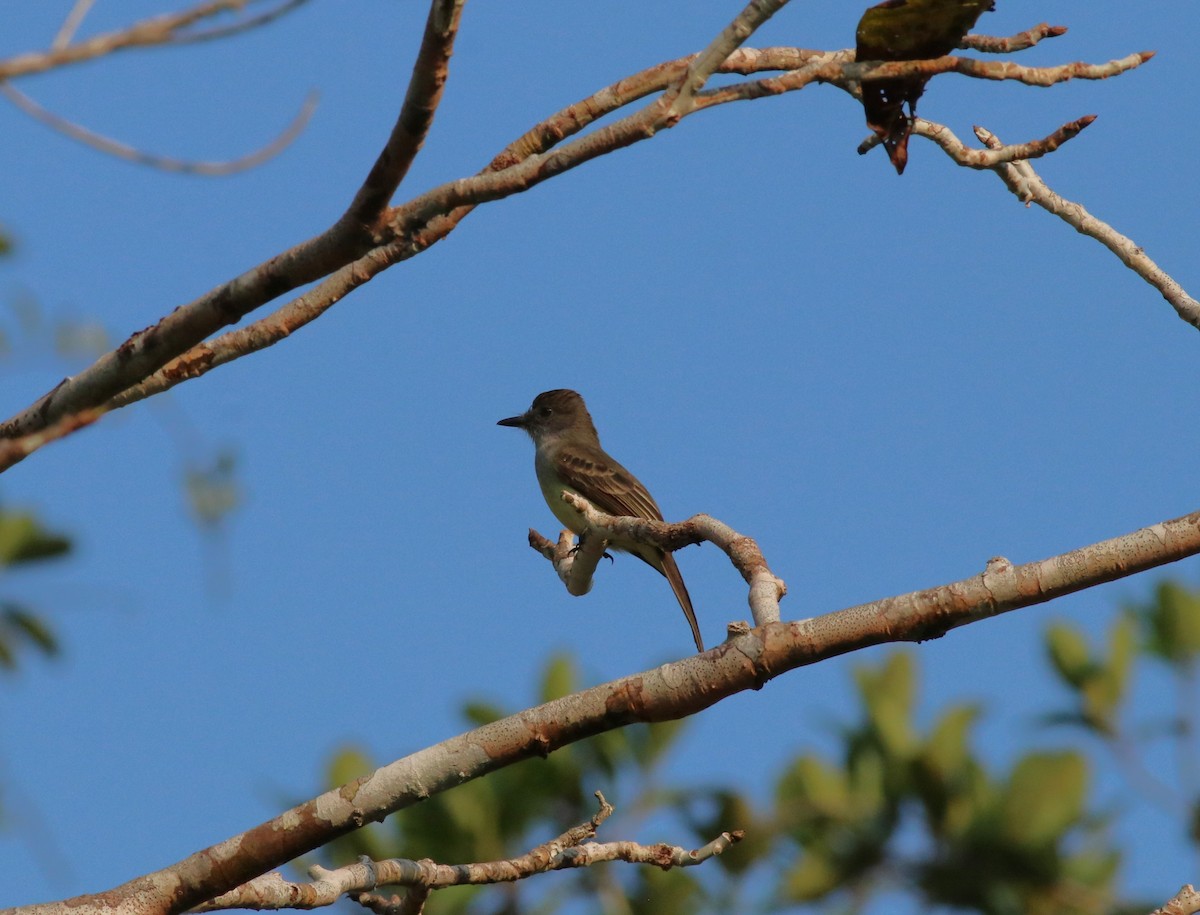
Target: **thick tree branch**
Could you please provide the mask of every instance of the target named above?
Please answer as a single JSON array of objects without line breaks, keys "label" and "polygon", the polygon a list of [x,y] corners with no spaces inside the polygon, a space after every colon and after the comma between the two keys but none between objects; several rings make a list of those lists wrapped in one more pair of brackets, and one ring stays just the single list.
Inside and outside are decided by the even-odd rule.
[{"label": "thick tree branch", "polygon": [[983,573],[954,583],[890,598],[801,621],[773,623],[732,637],[713,650],[598,686],[510,716],[407,756],[166,868],[100,894],[27,907],[25,915],[87,915],[99,911],[162,915],[179,912],[214,898],[344,834],[450,788],[522,760],[548,754],[573,742],[632,723],[673,720],[697,713],[740,691],[761,689],[769,680],[791,670],[872,645],[937,638],[956,627],[1042,602],[1200,553],[1200,511],[1044,560],[1017,566],[1000,557],[989,560]]},{"label": "thick tree branch", "polygon": [[450,58],[466,0],[434,0],[427,19],[422,41],[402,107],[389,139],[357,194],[344,218],[373,228],[402,181],[424,142],[430,128],[448,76]]}]

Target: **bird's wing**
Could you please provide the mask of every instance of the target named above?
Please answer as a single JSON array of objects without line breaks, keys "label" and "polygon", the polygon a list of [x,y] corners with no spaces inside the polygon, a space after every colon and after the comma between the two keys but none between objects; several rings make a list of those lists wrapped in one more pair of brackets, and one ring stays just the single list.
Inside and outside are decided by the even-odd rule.
[{"label": "bird's wing", "polygon": [[602,451],[594,453],[589,449],[566,447],[559,450],[556,461],[559,476],[563,483],[594,503],[603,512],[617,516],[628,516],[659,520],[664,519],[656,502],[647,490],[632,474]]}]

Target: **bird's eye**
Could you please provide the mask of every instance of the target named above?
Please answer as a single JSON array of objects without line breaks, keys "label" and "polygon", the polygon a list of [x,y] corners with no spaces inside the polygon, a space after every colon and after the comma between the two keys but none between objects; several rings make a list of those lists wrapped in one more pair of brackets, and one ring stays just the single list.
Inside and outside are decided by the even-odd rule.
[{"label": "bird's eye", "polygon": [[547,406],[543,406],[539,411],[539,415],[543,417],[547,417],[553,414],[553,410]]}]

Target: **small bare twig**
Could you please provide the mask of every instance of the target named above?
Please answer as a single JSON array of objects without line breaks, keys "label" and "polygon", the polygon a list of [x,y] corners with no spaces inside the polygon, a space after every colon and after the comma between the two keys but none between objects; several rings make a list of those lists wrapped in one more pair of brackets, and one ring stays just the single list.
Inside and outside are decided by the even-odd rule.
[{"label": "small bare twig", "polygon": [[[968,147],[946,126],[918,118],[913,119],[912,133],[932,140],[944,150],[957,164],[979,170],[991,170],[1002,164],[1041,157],[1055,151],[1062,145],[1075,137],[1095,121],[1096,115],[1086,115],[1061,127],[1042,139],[1014,145],[999,145],[985,149],[975,149]],[[872,134],[859,148],[860,155],[880,142],[877,135]]]},{"label": "small bare twig", "polygon": [[177,34],[169,43],[173,44],[186,44],[221,39],[263,26],[293,11],[309,0],[285,0],[277,7],[227,25],[200,30],[193,30]]},{"label": "small bare twig", "polygon": [[530,545],[550,560],[571,594],[580,595],[590,591],[593,573],[605,546],[614,539],[631,540],[656,546],[667,551],[706,541],[711,542],[723,551],[749,585],[748,601],[756,627],[780,620],[779,600],[786,594],[786,584],[771,572],[756,542],[708,515],[700,514],[680,523],[667,523],[644,518],[612,516],[598,510],[586,499],[568,490],[562,494],[562,499],[581,513],[590,527],[581,537],[578,549],[571,549],[571,532],[563,531],[556,546],[531,528],[529,534]]},{"label": "small bare twig", "polygon": [[984,53],[1011,53],[1027,49],[1047,38],[1059,37],[1067,33],[1068,29],[1064,26],[1052,26],[1047,23],[1041,23],[1033,28],[1009,37],[999,37],[971,34],[965,36],[959,47]]},{"label": "small bare twig", "polygon": [[[600,810],[588,821],[575,826],[554,839],[514,859],[444,866],[431,860],[391,859],[375,862],[368,859],[332,870],[316,865],[309,869],[310,883],[287,882],[278,872],[261,876],[192,910],[202,912],[245,907],[258,909],[311,908],[332,905],[345,895],[378,912],[418,911],[431,891],[453,886],[484,885],[521,880],[538,874],[614,861],[652,865],[665,869],[697,865],[720,853],[744,837],[741,831],[727,832],[695,851],[664,844],[647,846],[632,842],[594,843],[590,841],[613,811],[601,792],[596,792]],[[379,886],[402,886],[412,888],[405,896],[382,897],[372,892]]]},{"label": "small bare twig", "polygon": [[54,39],[51,45],[52,50],[59,50],[67,46],[73,38],[79,27],[94,3],[94,0],[77,0]]},{"label": "small bare twig", "polygon": [[[1027,205],[1034,203],[1071,225],[1079,232],[1097,240],[1111,251],[1127,266],[1160,292],[1184,321],[1200,329],[1200,303],[1189,295],[1183,287],[1146,255],[1144,249],[1106,223],[1090,214],[1082,205],[1065,199],[1050,189],[1027,161],[996,165],[994,170],[1011,192]],[[1002,143],[994,134],[982,127],[975,127],[975,133],[991,149],[1002,149]]]},{"label": "small bare twig", "polygon": [[125,28],[44,51],[24,53],[0,62],[0,80],[41,72],[63,66],[79,63],[131,48],[153,46],[170,43],[187,34],[186,30],[200,22],[224,13],[241,10],[257,0],[208,0],[179,12],[151,17]]},{"label": "small bare twig", "polygon": [[107,154],[164,171],[210,176],[225,176],[253,168],[276,156],[291,144],[305,128],[316,108],[317,96],[315,92],[310,93],[293,119],[277,137],[255,152],[236,159],[223,161],[190,161],[148,153],[116,140],[103,136],[47,110],[9,83],[0,82],[0,90],[13,104],[36,120],[69,137]]}]

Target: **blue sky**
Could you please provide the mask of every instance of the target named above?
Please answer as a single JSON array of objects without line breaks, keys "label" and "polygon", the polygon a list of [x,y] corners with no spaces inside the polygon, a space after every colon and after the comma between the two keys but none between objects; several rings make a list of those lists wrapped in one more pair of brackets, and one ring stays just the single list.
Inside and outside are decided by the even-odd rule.
[{"label": "blue sky", "polygon": [[[961,169],[917,138],[901,179],[879,151],[859,158],[863,112],[841,91],[815,86],[796,94],[718,109],[514,198],[480,208],[443,244],[381,276],[282,344],[117,415],[28,459],[0,480],[5,505],[30,508],[77,539],[75,560],[6,579],[4,589],[50,613],[66,647],[61,662],[33,662],[0,689],[5,904],[104,889],[242,830],[315,791],[328,754],[351,741],[388,760],[461,731],[457,711],[467,697],[525,705],[549,651],[574,651],[595,683],[688,654],[689,631],[664,581],[631,559],[603,566],[592,594],[574,600],[525,542],[526,527],[555,530],[534,483],[529,441],[494,424],[549,387],[574,387],[586,396],[606,447],[646,482],[671,520],[707,511],[757,539],[790,589],[783,612],[797,618],[976,574],[991,555],[1034,560],[1195,510],[1197,333],[1105,250],[1039,209],[1024,209],[992,175]],[[51,317],[97,320],[116,340],[333,221],[343,209],[391,127],[425,14],[417,3],[317,1],[271,27],[227,42],[137,53],[21,81],[18,86],[61,115],[153,152],[194,159],[233,158],[269,140],[314,87],[322,98],[309,130],[275,162],[224,180],[163,174],[102,156],[1,107],[4,224],[18,237],[19,255],[0,264],[0,300],[31,290]],[[1193,293],[1197,293],[1194,51],[1200,8],[1187,0],[1146,4],[1001,1],[978,30],[1005,35],[1047,20],[1072,31],[1019,56],[1027,64],[1109,60],[1145,48],[1160,52],[1147,67],[1114,80],[1041,89],[942,76],[926,92],[920,112],[966,138],[977,122],[1012,142],[1038,137],[1087,112],[1100,117],[1085,134],[1036,166],[1051,186],[1132,237]],[[536,121],[621,76],[702,47],[739,9],[718,0],[570,3],[468,4],[442,111],[400,197],[472,172]],[[961,630],[919,648],[925,710],[976,697],[988,708],[981,748],[999,766],[1030,746],[1032,717],[1059,694],[1044,672],[1039,633],[1061,615],[1099,636],[1120,600],[1145,595],[1154,579],[1144,576]],[[828,745],[827,722],[852,710],[849,669],[880,649],[793,673],[696,718],[668,776],[765,790],[790,755]],[[1161,836],[1175,827],[1104,772],[1100,796],[1127,809],[1128,891],[1163,900],[1195,875],[1193,857]],[[678,556],[709,645],[746,612],[743,584],[712,546]],[[216,535],[197,530],[180,485],[188,460],[205,460],[233,449],[245,502]],[[852,46],[857,4],[793,3],[750,43],[832,48]],[[74,369],[30,343],[0,364],[0,412],[11,415]],[[4,23],[0,55],[46,46],[70,3],[39,4]],[[97,4],[84,32],[112,28],[159,7],[132,1]],[[1033,741],[1061,745],[1069,736],[1034,733]],[[1192,561],[1170,571],[1197,581]]]}]

